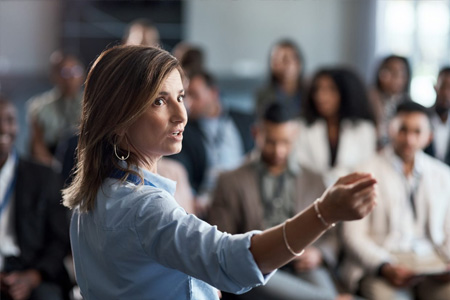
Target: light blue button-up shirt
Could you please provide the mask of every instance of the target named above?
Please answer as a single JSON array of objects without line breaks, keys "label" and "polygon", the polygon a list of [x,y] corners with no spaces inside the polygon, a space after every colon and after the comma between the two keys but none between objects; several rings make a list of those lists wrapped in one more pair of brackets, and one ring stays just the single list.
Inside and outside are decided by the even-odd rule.
[{"label": "light blue button-up shirt", "polygon": [[217,228],[185,212],[177,203],[173,197],[175,190],[175,182],[149,172],[142,170],[145,179],[155,185],[136,185],[129,182],[123,183],[116,179],[107,178],[98,192],[95,208],[87,213],[80,213],[75,209],[71,224],[71,240],[77,281],[85,300],[97,299],[102,300],[122,299],[126,300],[165,299],[219,299],[215,287],[221,290],[236,293],[243,293],[254,287],[265,283],[270,278],[261,273],[249,249],[251,236],[257,232],[235,235],[219,232]]}]

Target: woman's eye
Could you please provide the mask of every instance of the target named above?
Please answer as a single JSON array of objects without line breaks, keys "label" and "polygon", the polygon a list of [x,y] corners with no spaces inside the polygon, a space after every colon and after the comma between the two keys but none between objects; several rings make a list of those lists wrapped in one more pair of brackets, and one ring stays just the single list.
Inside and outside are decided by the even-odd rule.
[{"label": "woman's eye", "polygon": [[178,102],[183,102],[184,101],[185,95],[180,95],[179,97],[178,95],[178,99],[177,97]]},{"label": "woman's eye", "polygon": [[160,98],[159,98],[154,101],[154,105],[159,106],[163,105],[164,103],[164,99]]}]

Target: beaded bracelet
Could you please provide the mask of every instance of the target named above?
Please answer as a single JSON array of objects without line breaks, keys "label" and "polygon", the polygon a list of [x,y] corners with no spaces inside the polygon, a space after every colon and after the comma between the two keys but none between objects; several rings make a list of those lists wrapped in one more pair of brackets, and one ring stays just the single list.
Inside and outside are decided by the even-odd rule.
[{"label": "beaded bracelet", "polygon": [[314,201],[314,207],[316,214],[318,218],[323,224],[324,225],[328,228],[330,228],[335,227],[335,223],[330,224],[325,220],[320,212],[318,204],[319,204],[320,200],[321,199],[316,199],[316,201]]},{"label": "beaded bracelet", "polygon": [[284,222],[282,227],[283,231],[283,236],[285,245],[287,249],[292,255],[297,256],[297,257],[302,255],[304,252],[304,248],[300,253],[296,253],[290,246],[287,240],[286,231],[286,224],[291,220],[289,219]]}]

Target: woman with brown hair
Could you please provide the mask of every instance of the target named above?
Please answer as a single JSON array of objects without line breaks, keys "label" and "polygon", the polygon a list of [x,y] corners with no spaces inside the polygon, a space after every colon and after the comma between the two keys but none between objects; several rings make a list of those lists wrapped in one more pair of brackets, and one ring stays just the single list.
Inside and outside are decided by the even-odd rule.
[{"label": "woman with brown hair", "polygon": [[369,174],[352,174],[341,179],[310,207],[282,224],[265,231],[234,235],[225,233],[184,211],[173,198],[175,183],[156,174],[157,161],[163,156],[179,152],[187,119],[183,102],[184,92],[181,77],[182,71],[177,60],[167,52],[158,48],[139,46],[117,46],[102,53],[92,66],[86,82],[78,149],[78,162],[76,174],[70,186],[64,190],[64,204],[74,210],[71,226],[71,239],[77,280],[84,299],[218,299],[216,288],[235,293],[242,293],[257,285],[264,284],[275,269],[291,260],[335,222],[361,218],[369,213],[374,205],[374,180]]}]

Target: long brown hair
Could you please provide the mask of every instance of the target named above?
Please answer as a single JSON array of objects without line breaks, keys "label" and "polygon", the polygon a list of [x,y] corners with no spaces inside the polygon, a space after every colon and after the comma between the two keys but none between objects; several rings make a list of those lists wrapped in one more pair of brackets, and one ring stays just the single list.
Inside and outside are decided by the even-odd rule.
[{"label": "long brown hair", "polygon": [[[124,181],[129,173],[136,173],[129,168],[125,170],[119,166],[118,160],[114,154],[114,145],[128,144],[124,140],[126,131],[147,109],[152,101],[158,94],[163,83],[167,77],[176,68],[182,73],[177,60],[166,51],[155,47],[135,46],[117,46],[103,52],[95,61],[87,77],[84,93],[77,156],[78,161],[76,167],[74,180],[63,192],[64,205],[70,208],[79,207],[80,212],[86,212],[94,208],[97,193],[104,179],[111,175],[115,168],[121,169],[125,172]],[[130,153],[127,163],[128,167],[139,164],[137,154]],[[118,149],[119,155],[127,153],[128,149]]]}]

